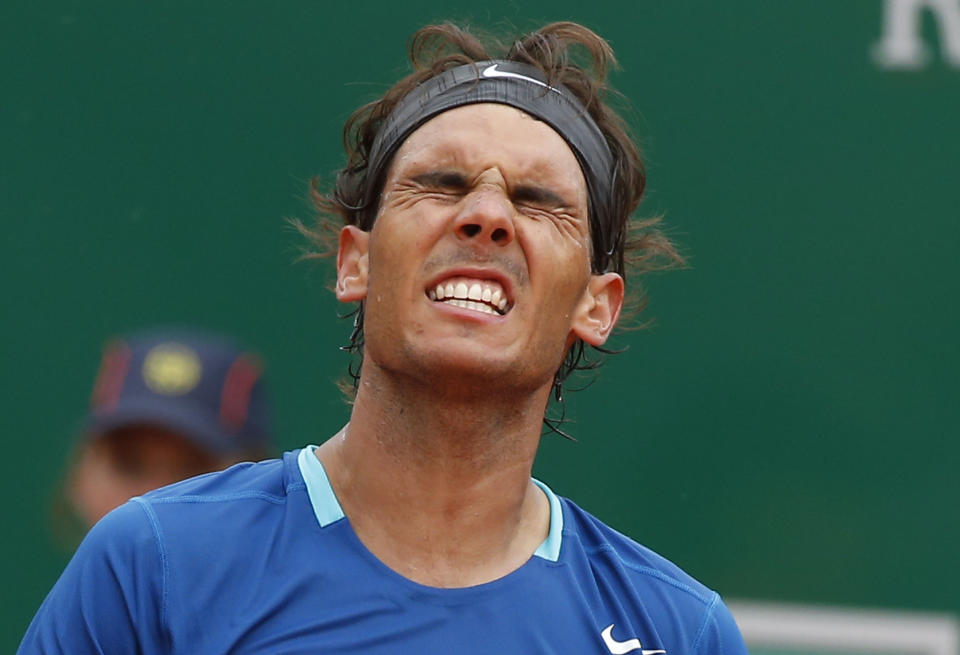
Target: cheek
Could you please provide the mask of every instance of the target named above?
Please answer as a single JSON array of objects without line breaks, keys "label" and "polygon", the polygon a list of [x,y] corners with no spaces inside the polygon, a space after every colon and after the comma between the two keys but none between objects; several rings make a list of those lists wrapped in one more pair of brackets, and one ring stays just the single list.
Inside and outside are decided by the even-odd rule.
[{"label": "cheek", "polygon": [[423,251],[435,237],[431,232],[429,221],[415,212],[405,212],[401,215],[381,217],[375,224],[370,237],[370,254],[369,261],[370,269],[402,269],[405,263],[414,263],[418,253]]},{"label": "cheek", "polygon": [[588,246],[579,240],[575,241],[559,234],[552,226],[545,229],[537,227],[518,230],[518,238],[524,250],[531,277],[549,288],[549,296],[564,297],[572,293],[578,299],[585,288],[590,275],[590,259]]},{"label": "cheek", "polygon": [[407,299],[424,290],[417,288],[426,265],[441,234],[435,224],[414,212],[407,212],[397,216],[391,216],[375,226],[370,238],[368,294],[366,301],[368,307],[389,300]]}]

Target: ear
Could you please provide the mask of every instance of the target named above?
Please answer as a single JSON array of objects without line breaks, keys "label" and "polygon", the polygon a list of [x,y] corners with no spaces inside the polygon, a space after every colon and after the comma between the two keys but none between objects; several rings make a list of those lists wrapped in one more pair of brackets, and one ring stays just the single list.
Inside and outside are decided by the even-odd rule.
[{"label": "ear", "polygon": [[337,282],[335,290],[337,299],[342,302],[348,302],[361,301],[366,297],[368,273],[368,251],[370,234],[353,225],[347,225],[340,232],[337,257]]},{"label": "ear", "polygon": [[572,326],[572,331],[576,337],[593,346],[600,346],[605,343],[618,319],[624,298],[624,282],[619,274],[610,272],[600,275],[592,275],[582,298],[575,311]]}]

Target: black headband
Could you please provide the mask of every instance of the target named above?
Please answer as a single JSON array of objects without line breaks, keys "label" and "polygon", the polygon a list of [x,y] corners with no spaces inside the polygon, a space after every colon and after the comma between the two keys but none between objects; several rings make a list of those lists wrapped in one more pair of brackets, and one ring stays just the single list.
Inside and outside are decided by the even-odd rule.
[{"label": "black headband", "polygon": [[[613,157],[604,136],[582,103],[564,85],[547,83],[541,70],[529,65],[511,61],[482,61],[449,69],[417,86],[401,100],[384,122],[371,147],[368,158],[367,175],[368,186],[362,206],[369,209],[376,206],[375,196],[380,190],[378,183],[394,154],[408,136],[431,118],[447,110],[464,105],[489,102],[508,105],[521,110],[548,124],[565,140],[576,157],[586,180],[589,202],[590,227],[593,244],[595,269],[606,270],[622,236],[615,226],[617,220],[612,189],[616,172]],[[372,227],[374,213],[367,211],[369,224],[358,226],[368,230]]]}]

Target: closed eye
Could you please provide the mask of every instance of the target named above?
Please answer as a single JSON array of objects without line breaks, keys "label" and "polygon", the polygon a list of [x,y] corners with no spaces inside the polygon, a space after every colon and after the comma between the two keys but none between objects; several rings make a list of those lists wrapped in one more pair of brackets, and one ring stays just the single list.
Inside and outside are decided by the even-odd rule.
[{"label": "closed eye", "polygon": [[512,195],[514,203],[548,209],[563,209],[571,205],[561,196],[548,188],[528,185],[522,185],[514,188]]},{"label": "closed eye", "polygon": [[433,171],[414,176],[412,179],[413,182],[429,190],[451,193],[463,193],[467,191],[469,187],[468,181],[464,175],[454,171]]},{"label": "closed eye", "polygon": [[517,185],[512,192],[512,201],[523,214],[535,217],[552,219],[551,223],[560,231],[574,238],[580,238],[583,233],[585,223],[572,204],[565,198],[549,188],[535,185]]}]

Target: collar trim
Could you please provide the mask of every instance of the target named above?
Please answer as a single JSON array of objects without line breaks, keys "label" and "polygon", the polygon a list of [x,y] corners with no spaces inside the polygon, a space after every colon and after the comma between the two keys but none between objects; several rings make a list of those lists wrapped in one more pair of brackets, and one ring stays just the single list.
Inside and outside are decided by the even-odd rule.
[{"label": "collar trim", "polygon": [[[330,484],[329,479],[321,462],[314,454],[315,445],[308,445],[299,452],[297,460],[316,519],[320,527],[324,528],[344,518],[345,515]],[[563,518],[562,507],[558,498],[547,485],[533,478],[533,481],[546,495],[550,505],[550,524],[547,538],[542,542],[533,555],[551,562],[558,562],[562,540]]]}]

